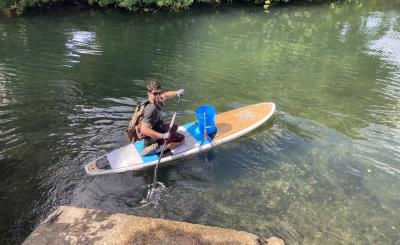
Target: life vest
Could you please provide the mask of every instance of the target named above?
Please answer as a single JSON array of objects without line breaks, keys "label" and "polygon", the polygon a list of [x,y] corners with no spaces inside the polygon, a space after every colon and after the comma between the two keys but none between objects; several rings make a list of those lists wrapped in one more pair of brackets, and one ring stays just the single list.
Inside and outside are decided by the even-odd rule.
[{"label": "life vest", "polygon": [[149,102],[146,98],[146,100],[137,106],[133,112],[131,120],[127,129],[125,129],[125,134],[130,142],[134,142],[142,138],[143,138],[143,136],[140,131],[140,122],[143,116],[144,109],[146,105],[151,102]]}]

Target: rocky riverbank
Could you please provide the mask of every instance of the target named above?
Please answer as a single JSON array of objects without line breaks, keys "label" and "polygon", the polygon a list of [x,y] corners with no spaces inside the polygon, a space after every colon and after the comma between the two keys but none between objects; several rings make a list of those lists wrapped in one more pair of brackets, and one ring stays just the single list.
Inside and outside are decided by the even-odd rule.
[{"label": "rocky riverbank", "polygon": [[24,244],[42,245],[47,244],[148,244],[256,244],[283,245],[284,243],[281,239],[273,238],[263,241],[255,235],[246,232],[227,229],[167,220],[128,215],[92,209],[78,208],[66,206],[61,206],[37,227],[29,237],[25,240]]}]

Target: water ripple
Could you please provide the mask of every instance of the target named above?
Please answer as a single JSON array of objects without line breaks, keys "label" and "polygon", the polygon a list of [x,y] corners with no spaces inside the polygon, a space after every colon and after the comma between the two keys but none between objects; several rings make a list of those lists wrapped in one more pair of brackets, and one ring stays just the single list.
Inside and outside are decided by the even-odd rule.
[{"label": "water ripple", "polygon": [[[399,48],[398,10],[385,10],[394,6],[391,0],[376,3],[312,6],[280,9],[269,13],[225,8],[217,12],[196,10],[169,18],[163,13],[147,16],[132,16],[119,13],[109,14],[80,12],[84,18],[76,18],[76,14],[67,14],[6,19],[0,23],[1,58],[0,64],[0,165],[3,174],[0,205],[14,208],[1,212],[3,230],[1,235],[22,234],[14,243],[20,243],[37,223],[60,203],[115,211],[247,230],[258,234],[264,232],[278,234],[293,244],[377,243],[391,244],[398,240],[398,191],[400,152],[400,129]],[[202,154],[176,161],[176,166],[160,169],[160,180],[170,188],[157,209],[137,207],[147,184],[152,182],[152,171],[130,172],[108,176],[88,177],[84,171],[84,165],[95,158],[128,143],[122,133],[129,121],[133,108],[146,97],[144,89],[148,78],[160,79],[164,88],[173,89],[183,87],[188,90],[178,119],[184,122],[194,119],[193,110],[197,104],[214,103],[220,112],[262,101],[273,101],[280,108],[268,122],[244,137],[209,151],[207,164]],[[171,118],[174,108],[173,103],[166,106],[166,117]]]},{"label": "water ripple", "polygon": [[76,64],[80,63],[81,55],[102,55],[102,48],[100,44],[96,40],[96,33],[91,31],[71,31],[66,33],[66,35],[70,36],[68,40],[65,45],[68,51],[66,55],[68,57],[65,61],[65,66],[70,67]]}]

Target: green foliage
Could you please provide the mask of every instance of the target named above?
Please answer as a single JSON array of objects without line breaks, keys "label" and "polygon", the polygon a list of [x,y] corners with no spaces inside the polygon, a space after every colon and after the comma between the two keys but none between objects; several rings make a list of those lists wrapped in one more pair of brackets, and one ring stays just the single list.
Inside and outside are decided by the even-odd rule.
[{"label": "green foliage", "polygon": [[[91,5],[103,7],[108,7],[106,6],[123,8],[127,9],[131,11],[140,10],[145,10],[159,8],[169,9],[175,11],[182,9],[187,8],[193,4],[194,0],[78,0],[81,2],[86,2]],[[74,1],[58,0],[0,0],[0,9],[2,8],[9,7],[18,14],[22,13],[27,9],[33,7],[49,6],[56,3],[72,4],[76,3]],[[262,4],[266,12],[270,6],[275,3],[298,2],[322,2],[333,1],[331,0],[249,0],[255,4]],[[210,4],[214,4],[224,2],[230,3],[234,0],[195,0],[199,3],[201,2]],[[245,2],[249,1],[245,0],[243,1]]]},{"label": "green foliage", "polygon": [[58,0],[10,0],[9,2],[8,0],[7,6],[11,6],[9,7],[18,14],[22,14],[27,8],[34,7],[39,7],[47,5],[50,5],[51,3],[60,2],[62,2]]},{"label": "green foliage", "polygon": [[267,11],[270,5],[270,0],[265,0],[264,3],[263,7],[265,11]]},{"label": "green foliage", "polygon": [[136,10],[136,7],[134,6],[139,6],[141,2],[140,0],[121,0],[123,1],[119,1],[118,5],[119,7],[128,8],[126,9],[133,11],[131,10]]},{"label": "green foliage", "polygon": [[88,0],[89,4],[93,5],[97,4],[102,7],[112,5],[118,5],[119,1],[117,0]]},{"label": "green foliage", "polygon": [[175,11],[180,9],[189,7],[193,2],[193,0],[89,0],[89,4],[93,5],[96,4],[102,7],[107,6],[111,6],[113,5],[118,7],[125,8],[132,11],[133,10],[152,8],[152,7],[167,8]]},{"label": "green foliage", "polygon": [[166,7],[170,8],[174,10],[177,10],[182,8],[186,8],[190,6],[193,2],[193,0],[158,0],[157,3],[158,6],[161,7]]},{"label": "green foliage", "polygon": [[8,1],[6,0],[0,0],[0,8],[4,8],[7,7],[8,3]]}]

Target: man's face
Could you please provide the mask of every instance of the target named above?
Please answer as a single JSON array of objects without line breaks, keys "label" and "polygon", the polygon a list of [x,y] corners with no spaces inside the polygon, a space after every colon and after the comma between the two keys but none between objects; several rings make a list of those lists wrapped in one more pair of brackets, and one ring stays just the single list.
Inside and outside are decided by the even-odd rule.
[{"label": "man's face", "polygon": [[151,90],[153,91],[148,91],[148,94],[149,98],[155,101],[160,101],[161,97],[161,90]]}]

